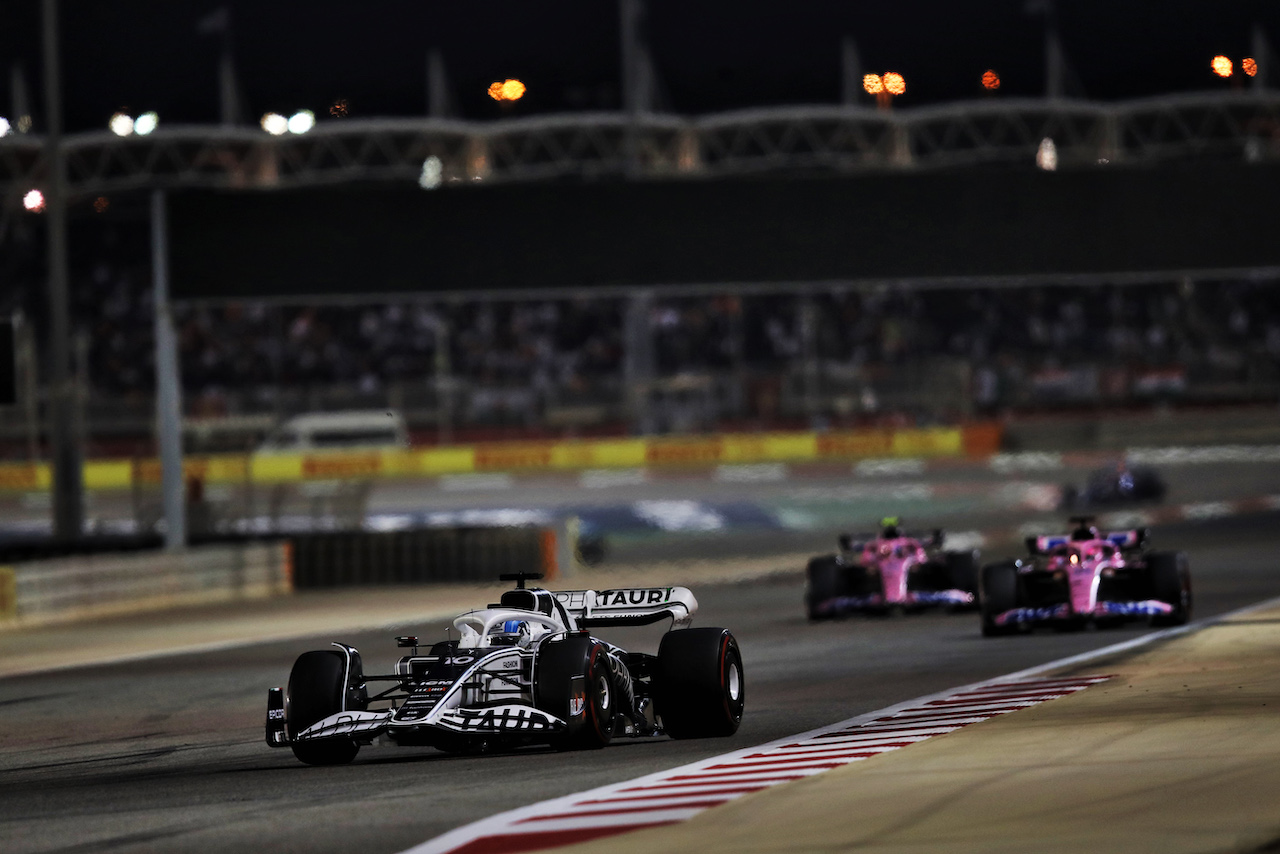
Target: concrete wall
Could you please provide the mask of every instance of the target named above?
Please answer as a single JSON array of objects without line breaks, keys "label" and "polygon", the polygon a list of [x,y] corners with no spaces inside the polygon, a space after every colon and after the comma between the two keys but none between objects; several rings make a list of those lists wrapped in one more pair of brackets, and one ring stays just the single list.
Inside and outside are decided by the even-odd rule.
[{"label": "concrete wall", "polygon": [[286,543],[249,543],[197,547],[178,554],[159,552],[94,555],[26,563],[0,568],[0,628],[32,625],[162,609],[186,605],[264,597],[292,592],[292,568]]},{"label": "concrete wall", "polygon": [[1240,444],[1280,444],[1280,407],[1258,407],[1243,409],[1218,409],[1199,411],[1155,411],[1144,413],[1100,414],[1095,417],[1073,415],[1034,417],[1009,422],[1005,427],[1003,450],[1011,451],[1121,450],[1132,447]]},{"label": "concrete wall", "polygon": [[186,192],[171,201],[174,297],[228,300],[327,294],[367,299],[373,294],[564,288],[843,282],[1014,279],[1032,276],[1101,276],[1280,267],[1280,245],[1273,226],[1280,165],[1202,163],[1140,168],[1124,167],[1045,173],[1035,169],[968,169],[812,177],[775,175],[739,179],[485,185],[425,192],[410,183],[400,187],[336,187],[266,193]]}]

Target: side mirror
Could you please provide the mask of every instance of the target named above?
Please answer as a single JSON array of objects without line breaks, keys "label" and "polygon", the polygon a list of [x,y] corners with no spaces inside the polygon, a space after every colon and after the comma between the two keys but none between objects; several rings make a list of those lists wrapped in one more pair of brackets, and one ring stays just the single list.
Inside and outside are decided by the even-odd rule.
[{"label": "side mirror", "polygon": [[397,646],[401,648],[412,648],[414,656],[418,654],[418,636],[397,636],[396,639]]}]

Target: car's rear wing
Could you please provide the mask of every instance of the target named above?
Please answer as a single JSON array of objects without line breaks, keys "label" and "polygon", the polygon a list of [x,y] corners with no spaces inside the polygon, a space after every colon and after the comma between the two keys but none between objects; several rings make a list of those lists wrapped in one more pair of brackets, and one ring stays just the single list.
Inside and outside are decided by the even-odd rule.
[{"label": "car's rear wing", "polygon": [[688,625],[697,609],[697,602],[691,590],[683,587],[654,587],[650,588],[623,588],[597,591],[589,590],[557,591],[555,597],[579,627],[645,625],[670,618],[676,626]]},{"label": "car's rear wing", "polygon": [[878,535],[873,533],[857,534],[844,533],[838,537],[838,542],[841,549],[848,552],[857,552],[865,548],[866,544],[877,539]]},{"label": "car's rear wing", "polygon": [[[1146,543],[1147,531],[1144,527],[1130,530],[1101,533],[1098,537],[1121,549],[1133,549]],[[1071,536],[1066,534],[1034,537],[1028,537],[1026,543],[1029,550],[1032,554],[1045,554],[1058,547],[1072,542]]]}]

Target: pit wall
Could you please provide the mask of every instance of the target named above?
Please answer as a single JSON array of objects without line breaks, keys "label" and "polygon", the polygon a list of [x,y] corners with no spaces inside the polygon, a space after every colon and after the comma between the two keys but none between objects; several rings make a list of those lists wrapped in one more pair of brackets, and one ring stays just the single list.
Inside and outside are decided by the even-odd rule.
[{"label": "pit wall", "polygon": [[[999,449],[1003,427],[994,422],[955,427],[817,432],[782,432],[680,437],[664,437],[498,443],[407,450],[187,456],[184,461],[184,477],[201,479],[205,484],[273,484],[323,480],[369,480],[496,472],[524,472],[695,466],[812,461],[846,461],[866,458],[986,456]],[[161,473],[158,460],[90,460],[83,468],[86,489],[103,490],[159,485]],[[0,490],[29,492],[49,490],[52,472],[47,464],[0,464]]]}]

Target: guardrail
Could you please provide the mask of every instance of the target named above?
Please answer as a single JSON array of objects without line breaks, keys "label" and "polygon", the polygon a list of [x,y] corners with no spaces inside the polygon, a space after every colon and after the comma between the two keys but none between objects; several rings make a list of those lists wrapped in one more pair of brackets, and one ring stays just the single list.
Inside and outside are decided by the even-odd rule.
[{"label": "guardrail", "polygon": [[[184,477],[208,484],[280,484],[322,481],[365,481],[394,478],[420,478],[456,474],[511,472],[544,472],[801,461],[850,460],[874,457],[922,457],[976,455],[993,452],[999,447],[1000,425],[985,423],[959,427],[812,432],[783,432],[703,436],[497,443],[407,450],[188,456],[184,462]],[[161,481],[159,460],[89,460],[84,469],[85,488],[96,490],[127,489],[137,486],[155,486]],[[50,489],[51,471],[49,464],[0,464],[0,491],[42,492]]]}]

